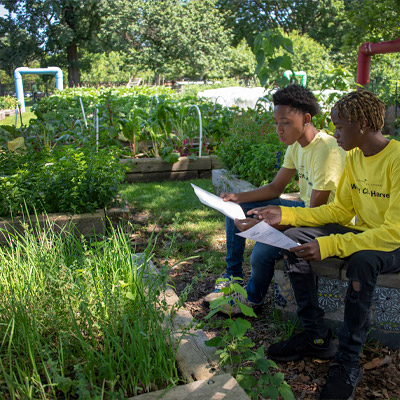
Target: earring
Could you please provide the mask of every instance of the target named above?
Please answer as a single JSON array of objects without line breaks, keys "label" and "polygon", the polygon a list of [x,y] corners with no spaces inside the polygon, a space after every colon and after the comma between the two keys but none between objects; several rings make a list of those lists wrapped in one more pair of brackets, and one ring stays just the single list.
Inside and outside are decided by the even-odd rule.
[{"label": "earring", "polygon": [[305,123],[304,126],[308,126],[308,123]]},{"label": "earring", "polygon": [[360,129],[360,133],[363,134],[364,134],[364,133],[363,129]]}]

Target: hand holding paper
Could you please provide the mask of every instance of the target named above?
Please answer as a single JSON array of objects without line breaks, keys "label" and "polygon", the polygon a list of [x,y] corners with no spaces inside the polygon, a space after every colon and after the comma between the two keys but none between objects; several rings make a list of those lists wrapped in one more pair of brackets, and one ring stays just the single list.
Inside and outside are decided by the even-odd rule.
[{"label": "hand holding paper", "polygon": [[291,248],[296,247],[300,245],[285,235],[281,232],[272,227],[263,221],[262,221],[257,224],[251,228],[243,232],[238,233],[239,236],[263,243],[273,246],[289,250]]},{"label": "hand holding paper", "polygon": [[221,198],[193,184],[191,184],[196,194],[201,202],[206,205],[213,208],[222,213],[228,217],[232,219],[239,218],[237,219],[242,219],[246,218],[246,217],[241,207],[237,204],[230,201],[226,202]]}]

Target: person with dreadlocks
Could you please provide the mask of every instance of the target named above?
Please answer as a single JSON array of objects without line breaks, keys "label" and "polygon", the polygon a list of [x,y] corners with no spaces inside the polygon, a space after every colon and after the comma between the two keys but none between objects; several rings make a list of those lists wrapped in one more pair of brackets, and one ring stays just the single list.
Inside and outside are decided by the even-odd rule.
[{"label": "person with dreadlocks", "polygon": [[[273,115],[279,140],[288,145],[284,158],[283,165],[271,183],[251,191],[239,193],[221,193],[222,198],[226,201],[231,201],[240,204],[245,213],[251,209],[273,204],[294,207],[315,207],[334,200],[335,191],[344,167],[345,152],[337,147],[335,139],[330,135],[317,129],[312,122],[312,118],[319,113],[319,106],[315,97],[309,89],[296,84],[292,84],[277,90],[273,95],[274,110]],[[238,302],[255,309],[261,306],[273,276],[275,261],[282,256],[279,248],[261,243],[256,243],[251,254],[251,275],[246,285],[247,299],[239,293],[235,293],[235,303],[226,305],[221,311],[230,315],[236,315],[242,312]],[[233,278],[243,278],[242,264],[245,245],[245,239],[237,235],[238,231],[233,220],[227,217],[226,222],[227,267],[224,276],[225,280],[218,282],[215,290],[204,298],[205,304],[224,294],[221,290],[224,286],[229,286]],[[279,198],[295,173],[298,172],[301,201],[296,201]]]},{"label": "person with dreadlocks", "polygon": [[[284,233],[300,245],[285,252],[285,262],[298,307],[298,316],[305,331],[286,340],[270,345],[267,352],[271,358],[280,361],[296,360],[308,356],[323,358],[336,358],[330,367],[327,381],[320,394],[320,399],[353,399],[356,387],[362,377],[360,362],[361,348],[366,339],[372,300],[378,274],[400,272],[400,142],[385,138],[381,131],[384,124],[385,106],[374,94],[366,90],[361,90],[347,94],[337,102],[331,111],[332,121],[336,128],[334,136],[338,145],[348,152],[344,170],[337,189],[334,202],[315,208],[292,208],[272,206],[262,210],[253,209],[248,212],[270,224],[288,224],[301,228],[290,228]],[[345,301],[344,322],[339,338],[339,346],[337,352],[332,340],[332,335],[323,321],[324,311],[319,307],[313,273],[309,262],[322,260],[329,257],[338,257],[347,261],[347,276],[349,280]],[[235,220],[240,230],[246,230],[245,220]]]}]

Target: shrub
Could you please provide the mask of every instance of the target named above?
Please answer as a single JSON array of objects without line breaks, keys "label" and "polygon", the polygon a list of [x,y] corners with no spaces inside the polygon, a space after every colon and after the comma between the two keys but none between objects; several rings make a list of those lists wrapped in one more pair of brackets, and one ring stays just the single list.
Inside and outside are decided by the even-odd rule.
[{"label": "shrub", "polygon": [[0,97],[0,110],[3,109],[15,109],[15,108],[17,104],[17,99],[13,97],[9,96],[3,96],[5,97]]},{"label": "shrub", "polygon": [[69,213],[67,212],[79,213],[92,212],[97,209],[110,206],[118,192],[120,184],[124,178],[124,166],[120,165],[117,151],[101,150],[97,154],[92,148],[82,149],[75,149],[65,145],[50,152],[43,150],[36,152],[0,152],[0,216],[7,217],[20,215],[25,209],[29,212],[34,211],[52,213],[56,212]]},{"label": "shrub", "polygon": [[286,146],[280,142],[276,134],[273,124],[272,113],[268,112],[261,114],[253,110],[249,110],[235,117],[231,126],[230,134],[219,147],[218,156],[226,168],[234,174],[258,187],[271,182],[282,164]]}]

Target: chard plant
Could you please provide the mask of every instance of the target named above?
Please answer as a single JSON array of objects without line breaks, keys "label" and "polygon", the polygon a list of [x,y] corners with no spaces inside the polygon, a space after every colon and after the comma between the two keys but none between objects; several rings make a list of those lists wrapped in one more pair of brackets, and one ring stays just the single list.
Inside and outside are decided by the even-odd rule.
[{"label": "chard plant", "polygon": [[[277,399],[281,396],[286,400],[294,400],[294,396],[290,387],[284,379],[284,374],[280,372],[271,372],[278,368],[275,362],[266,358],[263,346],[254,351],[253,348],[255,344],[246,336],[246,332],[252,329],[251,323],[247,320],[240,318],[233,319],[230,313],[226,320],[214,322],[213,327],[217,326],[221,333],[206,343],[206,345],[217,348],[216,352],[219,356],[221,366],[230,368],[238,382],[252,399],[257,400],[261,394],[262,398]],[[231,309],[236,304],[239,306],[243,314],[248,317],[257,317],[253,309],[240,302],[231,295],[234,293],[240,293],[247,299],[247,291],[238,283],[235,282],[220,290],[225,294],[210,303],[210,312],[205,318],[209,320],[218,312],[222,309]],[[229,280],[226,278],[220,278],[216,283]],[[233,278],[238,282],[242,278]]]}]

